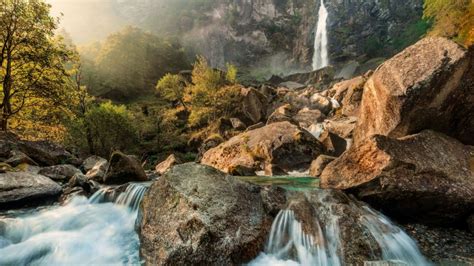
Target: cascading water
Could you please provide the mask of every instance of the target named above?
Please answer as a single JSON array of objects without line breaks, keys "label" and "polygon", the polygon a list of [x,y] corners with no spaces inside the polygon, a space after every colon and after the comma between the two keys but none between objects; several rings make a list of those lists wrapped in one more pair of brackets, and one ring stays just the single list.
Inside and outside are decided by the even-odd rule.
[{"label": "cascading water", "polygon": [[140,264],[139,255],[139,239],[134,227],[137,216],[139,204],[149,184],[129,184],[124,192],[120,193],[115,200],[115,204],[110,202],[102,203],[104,199],[103,195],[106,188],[99,190],[89,200],[84,197],[75,197],[66,206],[56,206],[31,214],[21,215],[15,218],[0,219],[0,265],[74,265],[120,264],[135,265]]},{"label": "cascading water", "polygon": [[[332,214],[324,227],[320,224],[315,216],[315,223],[314,236],[303,231],[301,223],[296,220],[293,210],[281,210],[273,222],[265,250],[255,259],[249,264],[250,266],[271,265],[291,266],[302,265],[335,266],[345,264],[340,256],[342,253],[343,246],[340,240],[339,220],[339,216]],[[389,221],[389,219],[368,207],[353,203],[351,206],[358,209],[361,214],[361,223],[373,237],[379,246],[382,253],[382,259],[402,262],[407,265],[430,265],[430,263],[424,258],[413,240],[404,232],[398,227]],[[320,201],[323,205],[332,203]]]},{"label": "cascading water", "polygon": [[328,66],[329,62],[328,55],[328,51],[327,47],[328,43],[327,26],[328,13],[323,0],[321,0],[320,7],[318,13],[318,19],[315,36],[314,47],[314,52],[312,64],[313,70],[317,70],[322,68]]}]

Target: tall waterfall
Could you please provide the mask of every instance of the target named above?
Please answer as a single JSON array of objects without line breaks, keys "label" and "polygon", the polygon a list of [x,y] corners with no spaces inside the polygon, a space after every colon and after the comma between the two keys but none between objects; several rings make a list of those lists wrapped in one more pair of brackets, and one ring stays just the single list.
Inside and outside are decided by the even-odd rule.
[{"label": "tall waterfall", "polygon": [[130,184],[123,192],[117,194],[113,202],[104,202],[104,194],[107,188],[103,188],[94,194],[89,200],[80,196],[74,198],[64,206],[56,206],[30,214],[0,220],[0,265],[139,265],[139,238],[134,229],[138,211],[138,206],[149,184]]},{"label": "tall waterfall", "polygon": [[315,36],[314,47],[314,52],[312,64],[313,70],[317,70],[322,68],[328,66],[329,63],[327,46],[328,42],[327,29],[327,25],[328,13],[323,0],[321,0],[320,7],[318,13],[318,19]]}]

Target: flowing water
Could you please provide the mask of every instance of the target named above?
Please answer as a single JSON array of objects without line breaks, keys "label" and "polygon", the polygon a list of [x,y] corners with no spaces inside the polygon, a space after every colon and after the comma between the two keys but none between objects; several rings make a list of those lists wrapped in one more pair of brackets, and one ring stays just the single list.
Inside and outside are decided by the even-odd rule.
[{"label": "flowing water", "polygon": [[[315,216],[315,222],[314,235],[305,233],[302,228],[302,224],[296,218],[294,213],[291,209],[281,210],[273,222],[264,252],[249,264],[250,266],[277,265],[287,266],[306,265],[332,266],[345,265],[340,255],[344,247],[340,239],[339,216],[331,214],[324,227]],[[382,253],[382,260],[397,261],[406,265],[430,265],[430,263],[425,259],[412,239],[402,230],[391,222],[388,218],[364,205],[353,202],[351,208],[357,208],[362,215],[360,219],[361,224],[376,241]],[[321,201],[322,204],[332,204],[329,202]]]},{"label": "flowing water", "polygon": [[313,70],[317,70],[322,68],[328,66],[329,62],[328,55],[328,50],[327,46],[328,44],[327,23],[328,17],[328,13],[323,0],[321,0],[320,7],[318,13],[318,20],[316,28],[314,47],[314,52],[312,64]]},{"label": "flowing water", "polygon": [[0,265],[99,265],[122,264],[135,265],[140,264],[139,255],[139,240],[135,228],[135,221],[137,216],[139,204],[149,184],[130,184],[123,193],[118,193],[113,202],[105,202],[104,194],[111,188],[104,188],[95,193],[89,200],[84,197],[75,197],[66,206],[54,206],[36,211],[18,212],[17,217],[4,218],[0,217]]}]

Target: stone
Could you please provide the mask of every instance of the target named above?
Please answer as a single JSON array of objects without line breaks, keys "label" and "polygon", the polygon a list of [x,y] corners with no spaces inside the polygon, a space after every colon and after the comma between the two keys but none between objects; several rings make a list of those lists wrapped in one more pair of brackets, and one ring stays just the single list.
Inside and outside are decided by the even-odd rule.
[{"label": "stone", "polygon": [[329,164],[324,170],[321,176],[321,187],[346,190],[352,193],[358,198],[381,210],[388,215],[404,220],[437,225],[450,225],[464,223],[467,216],[474,212],[474,170],[471,162],[474,155],[473,147],[466,146],[454,139],[439,133],[427,130],[417,134],[395,139],[380,135],[376,135],[368,139],[363,143],[352,147],[340,157]]},{"label": "stone", "polygon": [[106,174],[104,178],[104,184],[123,184],[129,182],[133,182],[148,181],[146,174],[138,159],[132,156],[124,154],[120,152],[116,151],[111,156],[109,166]]},{"label": "stone", "polygon": [[253,123],[257,123],[264,119],[266,114],[267,99],[263,94],[256,90],[252,88],[242,88],[241,92],[242,100],[242,111],[249,120]]},{"label": "stone", "polygon": [[337,157],[341,155],[342,153],[346,151],[348,145],[347,141],[336,134],[335,134],[331,132],[327,129],[326,129],[319,135],[318,140],[324,145],[325,149],[325,153],[329,155]]},{"label": "stone", "polygon": [[323,152],[323,147],[321,143],[308,132],[288,122],[278,122],[253,130],[242,133],[232,138],[216,147],[211,149],[204,154],[201,163],[212,166],[225,172],[238,165],[257,171],[263,169],[264,165],[273,164],[286,171],[294,169],[298,169],[305,165],[309,166],[312,160]]},{"label": "stone", "polygon": [[46,167],[41,169],[38,173],[42,175],[46,176],[56,181],[68,182],[70,178],[77,174],[82,174],[82,172],[74,166],[69,164],[65,164],[63,165],[59,165]]},{"label": "stone", "polygon": [[285,104],[275,109],[275,111],[268,117],[266,125],[267,124],[268,125],[273,123],[282,122],[286,121],[297,125],[297,123],[292,117],[294,112],[294,108],[289,104]]},{"label": "stone", "polygon": [[104,162],[107,163],[107,160],[99,156],[94,155],[85,159],[82,164],[80,168],[84,173],[86,173],[94,168],[98,163],[103,164]]},{"label": "stone", "polygon": [[279,87],[283,87],[287,88],[291,90],[297,90],[302,89],[306,87],[306,85],[297,82],[291,81],[286,81],[284,82],[283,82],[278,85]]},{"label": "stone", "polygon": [[468,229],[474,236],[474,214],[471,214],[468,218],[466,222],[467,224]]},{"label": "stone", "polygon": [[324,123],[324,128],[328,130],[328,131],[337,135],[342,138],[347,139],[351,138],[353,137],[353,133],[357,122],[357,118],[355,117],[337,117],[339,118],[334,118],[330,120],[325,120]]},{"label": "stone", "polygon": [[213,134],[204,140],[204,142],[199,146],[198,151],[198,155],[196,159],[196,163],[197,162],[201,161],[203,154],[209,150],[215,147],[216,147],[224,141],[223,137],[218,134]]},{"label": "stone", "polygon": [[256,176],[256,173],[254,169],[239,165],[238,165],[231,167],[229,170],[229,174],[235,176]]},{"label": "stone", "polygon": [[426,128],[445,133],[456,138],[469,145],[474,145],[474,81],[474,50],[468,51],[454,42],[444,38],[430,37],[422,40],[406,49],[380,66],[374,73],[365,85],[360,109],[358,122],[355,130],[354,143],[360,143],[376,134],[397,138],[416,133]]},{"label": "stone", "polygon": [[62,192],[61,186],[56,183],[47,177],[41,175],[24,172],[9,172],[5,173],[0,173],[0,209],[8,209],[26,206],[35,206],[40,204],[47,200],[51,200],[56,199]]},{"label": "stone", "polygon": [[328,92],[328,96],[341,103],[342,109],[341,113],[345,116],[356,116],[358,115],[363,92],[364,86],[367,80],[366,76],[359,76],[349,80],[342,81],[334,85]]},{"label": "stone", "polygon": [[38,165],[34,160],[29,157],[29,156],[22,152],[17,150],[12,150],[10,153],[10,157],[4,162],[14,167],[15,167],[21,164],[35,165],[36,166]]},{"label": "stone", "polygon": [[211,167],[192,163],[186,163],[174,167],[151,185],[141,204],[140,237],[140,253],[147,265],[239,265],[250,261],[263,249],[272,221],[272,217],[268,212],[259,187],[240,181],[236,178],[225,174]]},{"label": "stone", "polygon": [[244,130],[248,127],[239,119],[237,118],[230,118],[230,122],[231,122],[233,128],[237,130]]},{"label": "stone", "polygon": [[288,174],[287,172],[282,169],[277,165],[273,164],[266,164],[264,168],[264,172],[265,176],[287,176]]},{"label": "stone", "polygon": [[17,145],[21,151],[27,155],[40,165],[43,166],[50,166],[62,164],[71,164],[77,166],[81,165],[81,161],[69,152],[63,147],[57,144],[50,141],[20,141]]},{"label": "stone", "polygon": [[293,120],[297,122],[300,127],[307,128],[314,124],[320,123],[324,121],[326,117],[325,116],[320,110],[314,109],[305,108],[301,110],[294,116],[293,115]]},{"label": "stone", "polygon": [[103,159],[105,160],[97,160],[95,165],[88,171],[87,170],[86,176],[88,180],[93,180],[103,184],[105,176],[106,175],[109,164],[107,160]]},{"label": "stone", "polygon": [[324,169],[328,164],[336,159],[336,157],[334,157],[326,155],[319,155],[317,159],[312,162],[310,168],[309,172],[310,176],[317,177],[319,177],[322,173]]},{"label": "stone", "polygon": [[166,160],[163,161],[156,165],[155,170],[158,174],[162,175],[172,167],[177,164],[181,164],[182,163],[180,159],[179,159],[173,154],[172,154],[168,156]]},{"label": "stone", "polygon": [[312,108],[320,110],[323,114],[327,115],[333,108],[333,103],[332,103],[330,98],[328,97],[322,96],[321,94],[317,93],[315,93],[315,94],[311,96],[310,100]]}]

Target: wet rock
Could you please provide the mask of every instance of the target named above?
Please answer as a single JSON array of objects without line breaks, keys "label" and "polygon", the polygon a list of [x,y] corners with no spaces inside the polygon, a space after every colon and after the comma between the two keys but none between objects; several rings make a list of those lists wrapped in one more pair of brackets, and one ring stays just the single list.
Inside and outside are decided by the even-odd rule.
[{"label": "wet rock", "polygon": [[46,200],[56,199],[61,194],[62,190],[59,185],[47,177],[41,175],[24,172],[9,172],[0,174],[0,209],[9,208],[38,205]]},{"label": "wet rock", "polygon": [[182,163],[180,159],[178,159],[174,154],[170,154],[165,161],[163,161],[156,165],[155,170],[158,174],[162,175],[172,167],[177,164],[181,164]]},{"label": "wet rock", "polygon": [[10,153],[10,157],[4,162],[6,163],[14,167],[15,167],[21,164],[35,165],[36,166],[38,165],[34,160],[29,157],[29,156],[22,152],[17,150],[12,150]]},{"label": "wet rock", "polygon": [[425,38],[384,63],[381,67],[379,67],[365,85],[359,118],[354,137],[355,143],[360,143],[365,139],[377,134],[396,138],[419,132],[424,129],[432,129],[454,137],[466,144],[474,145],[474,103],[473,99],[474,95],[474,50],[469,52],[454,42],[443,38]]},{"label": "wet rock", "polygon": [[61,181],[66,182],[76,174],[82,174],[82,172],[78,169],[72,165],[66,164],[64,165],[59,165],[42,168],[39,172],[39,174],[46,176],[56,181]]},{"label": "wet rock", "polygon": [[142,217],[140,223],[140,237],[141,243],[140,252],[147,265],[235,265],[245,263],[254,258],[262,249],[271,225],[272,217],[268,214],[261,196],[259,187],[248,184],[208,166],[191,163],[187,163],[174,167],[152,185],[143,200],[141,207]]},{"label": "wet rock", "polygon": [[104,178],[104,184],[121,184],[129,182],[138,181],[148,181],[148,179],[145,172],[137,158],[129,155],[126,155],[120,152],[114,152],[111,156],[109,166],[106,174]]},{"label": "wet rock", "polygon": [[472,148],[442,134],[431,131],[422,131],[421,133],[398,139],[392,139],[385,136],[375,135],[361,144],[353,147],[326,167],[321,176],[321,187],[348,190],[359,198],[382,210],[389,215],[403,219],[429,224],[449,224],[464,223],[466,217],[474,211],[474,175],[470,163],[474,154]]},{"label": "wet rock", "polygon": [[310,176],[317,177],[319,177],[322,173],[325,167],[331,162],[337,158],[335,157],[334,157],[326,155],[319,155],[317,159],[312,162],[310,168],[309,172]]},{"label": "wet rock", "polygon": [[381,260],[379,261],[366,261],[364,262],[364,266],[408,266],[408,264],[404,262],[400,261],[392,260]]},{"label": "wet rock", "polygon": [[286,171],[306,165],[308,166],[312,160],[322,153],[323,149],[322,144],[308,132],[288,122],[278,122],[253,130],[245,132],[236,136],[205,153],[201,161],[204,164],[215,167],[227,173],[231,167],[240,165],[257,171],[263,169],[264,165],[272,164],[277,166]]},{"label": "wet rock", "polygon": [[59,201],[60,204],[63,205],[67,204],[71,199],[78,196],[82,196],[86,197],[89,196],[89,192],[88,194],[82,187],[75,187],[69,188],[69,187],[64,190],[62,195],[60,196]]},{"label": "wet rock", "polygon": [[93,169],[97,164],[100,164],[107,163],[107,160],[99,156],[94,155],[85,159],[82,164],[80,168],[86,173]]}]

